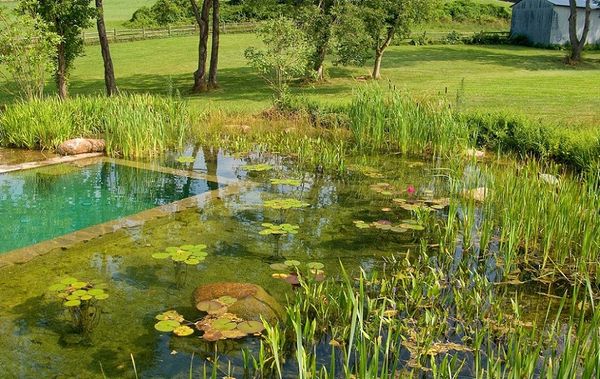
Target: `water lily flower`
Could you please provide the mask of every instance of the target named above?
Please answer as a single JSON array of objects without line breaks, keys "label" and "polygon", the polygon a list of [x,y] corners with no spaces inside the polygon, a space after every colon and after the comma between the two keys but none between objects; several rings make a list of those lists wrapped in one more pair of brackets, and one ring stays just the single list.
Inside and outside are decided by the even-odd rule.
[{"label": "water lily flower", "polygon": [[414,186],[413,185],[409,185],[407,189],[407,194],[408,192],[409,196],[413,196],[416,192],[416,190]]}]

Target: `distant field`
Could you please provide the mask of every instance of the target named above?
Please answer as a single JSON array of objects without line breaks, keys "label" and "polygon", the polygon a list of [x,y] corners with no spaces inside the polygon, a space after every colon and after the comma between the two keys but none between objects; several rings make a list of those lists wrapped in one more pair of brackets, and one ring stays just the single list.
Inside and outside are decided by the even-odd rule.
[{"label": "distant field", "polygon": [[[124,23],[130,19],[134,11],[140,7],[146,5],[152,5],[156,0],[104,0],[105,14],[105,20],[108,28],[122,28]],[[0,5],[3,5],[9,8],[15,8],[19,1],[10,1],[0,0]]]},{"label": "distant field", "polygon": [[[440,96],[453,102],[464,78],[462,101],[466,110],[496,111],[500,110],[521,113],[549,121],[591,127],[600,127],[600,51],[587,54],[587,63],[576,69],[562,64],[563,52],[559,51],[507,46],[418,46],[392,46],[384,57],[382,86],[391,84],[417,97]],[[193,36],[115,44],[112,47],[119,87],[124,91],[162,93],[175,89],[186,95],[192,83],[192,76],[197,57],[197,39]],[[243,54],[246,48],[256,43],[254,34],[241,35],[223,35],[219,77],[221,88],[213,93],[190,98],[195,106],[230,111],[257,111],[270,106],[271,92],[246,64]],[[329,65],[330,80],[325,84],[295,88],[295,92],[312,100],[331,104],[348,102],[354,87],[363,83],[358,77],[369,74],[370,67],[333,67]],[[100,51],[97,46],[88,46],[84,57],[78,59],[71,80],[72,94],[103,93],[103,71]],[[10,100],[4,95],[0,95],[0,102]]]}]

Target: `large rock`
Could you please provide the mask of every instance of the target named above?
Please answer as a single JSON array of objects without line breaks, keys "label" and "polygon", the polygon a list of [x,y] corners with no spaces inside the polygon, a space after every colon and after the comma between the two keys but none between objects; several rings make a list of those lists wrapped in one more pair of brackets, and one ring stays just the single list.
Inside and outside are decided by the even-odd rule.
[{"label": "large rock", "polygon": [[75,139],[67,140],[60,145],[57,150],[59,154],[64,155],[74,155],[90,153],[97,152],[103,152],[105,149],[105,141],[100,139],[93,139],[77,138]]},{"label": "large rock", "polygon": [[237,299],[237,302],[228,307],[228,311],[246,320],[251,320],[260,321],[261,316],[270,323],[274,323],[285,318],[285,312],[282,306],[260,286],[247,283],[220,282],[201,286],[196,289],[193,294],[194,306],[201,302],[206,301],[215,300],[224,296],[229,296]]}]

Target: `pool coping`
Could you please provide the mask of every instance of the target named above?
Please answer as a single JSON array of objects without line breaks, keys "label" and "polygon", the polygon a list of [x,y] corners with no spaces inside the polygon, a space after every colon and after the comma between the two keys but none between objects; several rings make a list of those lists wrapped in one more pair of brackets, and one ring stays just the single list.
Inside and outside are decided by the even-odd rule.
[{"label": "pool coping", "polygon": [[61,164],[66,163],[71,163],[87,159],[100,157],[104,157],[104,153],[90,153],[68,156],[62,156],[50,158],[46,160],[42,161],[25,162],[23,163],[12,165],[0,165],[0,174],[8,173],[53,165]]},{"label": "pool coping", "polygon": [[[65,250],[78,244],[87,242],[118,231],[142,225],[149,221],[155,220],[175,214],[187,209],[196,208],[202,206],[211,200],[239,193],[245,190],[255,187],[259,184],[248,180],[230,179],[201,173],[194,171],[186,171],[153,164],[106,157],[101,154],[58,163],[71,163],[75,162],[82,167],[101,162],[108,162],[126,166],[199,179],[203,179],[225,185],[224,187],[153,208],[128,216],[109,221],[72,232],[58,237],[4,253],[0,253],[0,269],[29,262],[35,258],[52,252],[58,249]],[[29,168],[43,167],[51,164],[33,166]]]}]

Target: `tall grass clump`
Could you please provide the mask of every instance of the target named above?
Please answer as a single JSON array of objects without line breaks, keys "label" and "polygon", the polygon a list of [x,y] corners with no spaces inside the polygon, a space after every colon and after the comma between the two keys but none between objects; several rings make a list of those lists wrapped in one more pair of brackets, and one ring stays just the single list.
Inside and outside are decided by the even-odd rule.
[{"label": "tall grass clump", "polygon": [[424,152],[438,154],[456,151],[469,145],[471,140],[471,135],[467,125],[457,122],[449,109],[440,104],[426,101],[418,102],[395,90],[386,91],[377,85],[367,85],[356,90],[351,104],[348,111],[350,120],[350,126],[359,149],[368,150],[399,151],[404,154],[423,154]]},{"label": "tall grass clump", "polygon": [[190,118],[187,103],[175,98],[146,95],[123,95],[112,98],[98,97],[78,97],[65,101],[54,98],[19,103],[8,106],[0,115],[0,145],[32,149],[55,150],[63,141],[73,138],[105,138],[108,155],[130,158],[158,155],[168,149],[181,147],[189,128]]}]

